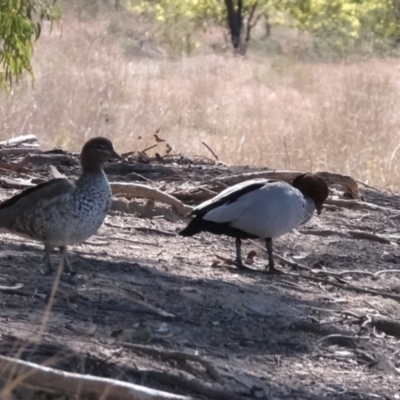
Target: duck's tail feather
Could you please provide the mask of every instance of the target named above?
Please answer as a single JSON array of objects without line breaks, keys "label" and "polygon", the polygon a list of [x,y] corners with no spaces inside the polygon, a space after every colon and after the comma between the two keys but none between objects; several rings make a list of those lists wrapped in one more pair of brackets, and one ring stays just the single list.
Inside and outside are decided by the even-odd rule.
[{"label": "duck's tail feather", "polygon": [[187,237],[189,236],[193,236],[199,233],[204,230],[204,224],[202,219],[200,218],[193,218],[189,223],[184,229],[179,232],[179,235]]}]

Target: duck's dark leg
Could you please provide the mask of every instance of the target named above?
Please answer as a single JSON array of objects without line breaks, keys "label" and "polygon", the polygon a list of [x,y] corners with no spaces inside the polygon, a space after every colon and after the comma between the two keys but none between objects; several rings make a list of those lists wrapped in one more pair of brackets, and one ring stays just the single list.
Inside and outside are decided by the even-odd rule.
[{"label": "duck's dark leg", "polygon": [[52,247],[46,244],[44,249],[45,251],[44,259],[47,269],[44,273],[42,270],[41,272],[47,275],[51,275],[52,274],[54,270],[51,259],[51,253]]},{"label": "duck's dark leg", "polygon": [[270,271],[268,272],[276,272],[278,271],[275,267],[273,255],[273,251],[272,240],[271,238],[267,238],[266,241],[266,247],[268,255],[269,266],[268,270]]},{"label": "duck's dark leg", "polygon": [[236,266],[241,269],[244,269],[245,267],[243,263],[242,264],[241,247],[241,240],[240,238],[236,238],[235,242],[236,250]]},{"label": "duck's dark leg", "polygon": [[72,269],[68,258],[66,246],[61,246],[60,245],[59,250],[62,257],[65,251],[64,260],[64,268],[65,272],[72,273]]}]

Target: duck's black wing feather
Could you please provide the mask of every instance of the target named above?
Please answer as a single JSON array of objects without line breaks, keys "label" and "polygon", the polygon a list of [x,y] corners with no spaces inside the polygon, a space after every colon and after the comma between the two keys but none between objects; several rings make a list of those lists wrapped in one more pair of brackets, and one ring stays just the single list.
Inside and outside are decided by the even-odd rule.
[{"label": "duck's black wing feather", "polygon": [[264,179],[255,179],[246,181],[226,189],[213,198],[201,204],[191,211],[189,215],[195,216],[189,223],[186,228],[178,233],[182,236],[192,236],[202,231],[208,231],[215,234],[224,234],[235,237],[245,238],[254,237],[254,236],[231,227],[229,223],[220,223],[204,220],[203,217],[210,211],[225,204],[230,204],[238,200],[242,196],[248,193],[261,188],[268,183],[274,182],[274,180]]},{"label": "duck's black wing feather", "polygon": [[202,203],[191,211],[189,215],[192,215],[198,217],[202,217],[206,214],[211,210],[220,206],[224,204],[230,204],[234,202],[244,195],[248,193],[261,188],[267,183],[274,182],[273,180],[265,179],[255,179],[247,181],[235,185],[224,190],[213,198]]}]

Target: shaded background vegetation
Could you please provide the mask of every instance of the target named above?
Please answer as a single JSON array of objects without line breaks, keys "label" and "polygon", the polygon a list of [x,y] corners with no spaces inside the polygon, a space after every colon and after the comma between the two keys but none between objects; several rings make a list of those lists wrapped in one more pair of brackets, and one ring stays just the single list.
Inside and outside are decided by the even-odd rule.
[{"label": "shaded background vegetation", "polygon": [[[400,64],[398,58],[398,1],[323,1],[243,2],[242,26],[236,52],[232,51],[233,41],[225,1],[198,2],[163,0],[157,2],[90,0],[84,2],[73,0],[58,5],[63,7],[62,20],[54,26],[51,35],[49,18],[45,16],[39,40],[35,42],[32,63],[35,79],[26,76],[7,93],[3,93],[0,105],[0,131],[3,138],[30,132],[38,135],[44,148],[59,146],[76,150],[89,136],[104,135],[113,139],[119,149],[141,150],[153,143],[153,134],[157,129],[176,153],[210,155],[201,142],[206,141],[222,159],[229,163],[309,170],[326,169],[348,174],[372,184],[399,187],[400,114],[398,108],[400,97]],[[159,144],[155,151],[165,155],[165,144]],[[234,11],[238,12],[238,2],[234,2]],[[246,39],[250,25],[250,40]]]}]

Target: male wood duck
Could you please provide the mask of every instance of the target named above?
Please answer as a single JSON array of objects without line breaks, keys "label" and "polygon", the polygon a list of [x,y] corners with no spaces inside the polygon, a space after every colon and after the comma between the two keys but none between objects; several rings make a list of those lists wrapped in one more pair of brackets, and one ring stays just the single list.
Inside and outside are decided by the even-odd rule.
[{"label": "male wood duck", "polygon": [[183,236],[192,236],[203,231],[207,231],[216,234],[223,234],[236,238],[236,264],[238,268],[247,268],[242,262],[241,251],[241,240],[248,238],[260,238],[266,240],[270,272],[276,272],[273,256],[272,238],[280,236],[305,223],[313,216],[315,210],[320,214],[324,203],[328,195],[328,186],[324,179],[311,173],[298,175],[291,185],[285,182],[265,179],[255,179],[240,183],[226,189],[214,198],[204,202],[192,210],[189,215],[195,216],[186,227],[179,234]]}]

